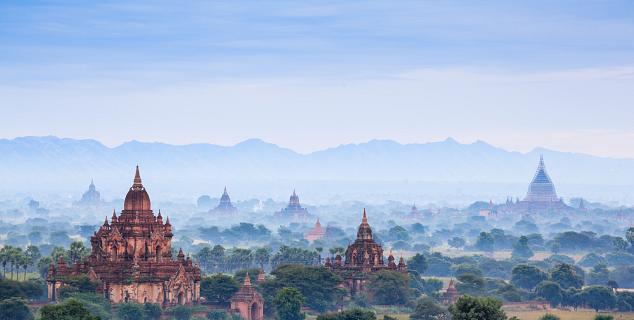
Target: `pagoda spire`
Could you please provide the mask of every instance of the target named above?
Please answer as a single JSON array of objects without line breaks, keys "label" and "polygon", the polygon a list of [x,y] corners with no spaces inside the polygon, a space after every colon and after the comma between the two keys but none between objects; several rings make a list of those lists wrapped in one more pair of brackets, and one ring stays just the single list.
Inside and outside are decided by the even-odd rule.
[{"label": "pagoda spire", "polygon": [[133,187],[142,187],[142,181],[140,175],[139,167],[137,164],[134,180]]},{"label": "pagoda spire", "polygon": [[245,287],[251,287],[251,283],[250,278],[248,271],[247,270],[245,277],[245,279],[243,285]]},{"label": "pagoda spire", "polygon": [[364,207],[363,211],[362,224],[368,224],[366,212],[366,210]]}]

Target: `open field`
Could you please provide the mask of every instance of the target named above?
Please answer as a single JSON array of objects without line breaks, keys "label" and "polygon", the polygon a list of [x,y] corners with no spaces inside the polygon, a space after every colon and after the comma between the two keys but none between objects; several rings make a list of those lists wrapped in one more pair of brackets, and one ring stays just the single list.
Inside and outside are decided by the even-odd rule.
[{"label": "open field", "polygon": [[[506,311],[508,317],[515,316],[522,320],[537,320],[546,313],[550,313],[559,316],[563,320],[593,320],[597,314],[592,310],[579,310],[575,311],[559,310],[551,310],[547,311]],[[614,312],[616,313],[598,313],[601,314],[609,314],[613,316],[615,320],[634,320],[634,312],[624,313]]]},{"label": "open field", "polygon": [[[549,313],[557,315],[563,320],[593,320],[597,314],[592,310],[579,310],[575,311],[557,310],[550,310]],[[522,320],[537,320],[547,312],[545,311],[515,311],[517,312],[506,311],[508,317],[515,316]],[[620,313],[599,313],[602,314],[609,314],[613,316],[615,320],[634,320],[634,312],[624,313]],[[409,320],[409,314],[389,314],[389,315],[398,319],[399,320]],[[381,320],[384,314],[378,314],[377,319]]]}]

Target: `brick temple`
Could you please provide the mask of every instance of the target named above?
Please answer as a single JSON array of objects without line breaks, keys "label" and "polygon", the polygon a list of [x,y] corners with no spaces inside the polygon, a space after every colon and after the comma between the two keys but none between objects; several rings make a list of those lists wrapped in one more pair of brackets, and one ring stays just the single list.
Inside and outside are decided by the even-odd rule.
[{"label": "brick temple", "polygon": [[173,235],[169,217],[164,223],[160,211],[155,216],[152,210],[150,198],[142,182],[137,165],[133,184],[125,197],[124,208],[118,217],[113,213],[111,221],[107,219],[91,239],[92,252],[87,258],[68,267],[62,258],[55,264],[50,265],[47,280],[49,301],[59,300],[59,290],[70,277],[86,275],[93,281],[98,283],[97,293],[102,294],[113,303],[129,302],[154,303],[165,305],[188,304],[197,303],[200,298],[200,269],[179,250],[177,257],[173,260],[171,243]]},{"label": "brick temple", "polygon": [[351,295],[366,291],[366,284],[372,274],[382,270],[389,270],[401,272],[407,274],[407,267],[402,256],[396,265],[395,259],[391,252],[389,253],[387,266],[384,262],[383,251],[382,246],[376,242],[373,238],[372,230],[368,222],[365,208],[363,214],[362,221],[358,229],[356,240],[349,246],[345,252],[345,259],[340,255],[336,256],[334,262],[329,258],[326,259],[325,267],[338,274],[343,278],[345,287],[347,288]]}]

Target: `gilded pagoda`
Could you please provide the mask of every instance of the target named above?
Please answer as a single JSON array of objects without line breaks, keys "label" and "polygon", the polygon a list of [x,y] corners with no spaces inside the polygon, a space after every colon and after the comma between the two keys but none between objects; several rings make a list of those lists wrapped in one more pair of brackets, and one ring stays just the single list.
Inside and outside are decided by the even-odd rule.
[{"label": "gilded pagoda", "polygon": [[84,260],[68,266],[62,256],[56,264],[51,263],[46,281],[48,286],[48,298],[53,301],[59,300],[59,290],[70,277],[85,275],[98,284],[96,291],[113,303],[130,302],[163,304],[168,305],[197,303],[200,298],[200,269],[179,250],[177,257],[173,260],[171,243],[173,235],[169,217],[164,223],[160,210],[156,216],[152,211],[150,198],[141,180],[138,166],[137,166],[133,184],[126,195],[122,212],[117,216],[114,212],[110,221],[106,218],[103,224],[91,238],[92,253]]}]

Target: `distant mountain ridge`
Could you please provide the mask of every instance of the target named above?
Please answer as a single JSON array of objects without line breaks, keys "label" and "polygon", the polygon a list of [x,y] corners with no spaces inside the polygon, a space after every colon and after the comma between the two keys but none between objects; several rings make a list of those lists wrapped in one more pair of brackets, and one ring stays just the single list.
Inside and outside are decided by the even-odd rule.
[{"label": "distant mountain ridge", "polygon": [[89,139],[82,140],[47,136],[43,137],[23,137],[12,139],[0,139],[0,177],[6,190],[26,188],[30,185],[42,183],[63,185],[81,183],[86,185],[90,176],[109,183],[127,184],[134,165],[139,164],[144,172],[160,173],[160,178],[154,175],[146,178],[164,183],[163,188],[169,188],[168,184],[180,187],[193,183],[233,180],[269,181],[273,180],[398,181],[402,180],[439,182],[528,183],[537,165],[540,153],[544,155],[546,166],[555,183],[607,185],[634,185],[634,159],[613,159],[575,153],[561,152],[539,148],[527,153],[506,151],[481,141],[463,145],[450,138],[443,141],[417,144],[402,144],[389,140],[372,140],[366,143],[342,145],[304,155],[258,139],[250,139],[232,146],[205,144],[175,145],[134,141],[110,148],[95,140]]}]

